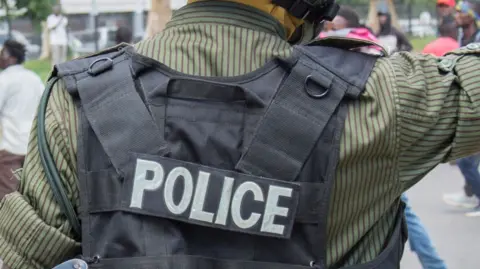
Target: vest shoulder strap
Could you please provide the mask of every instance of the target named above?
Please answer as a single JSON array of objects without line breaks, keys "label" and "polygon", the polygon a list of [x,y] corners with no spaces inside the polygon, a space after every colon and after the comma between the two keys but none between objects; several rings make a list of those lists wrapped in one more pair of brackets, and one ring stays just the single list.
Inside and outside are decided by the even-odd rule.
[{"label": "vest shoulder strap", "polygon": [[90,76],[94,76],[114,67],[112,66],[118,63],[120,59],[124,59],[124,55],[127,50],[134,49],[126,44],[123,43],[107,49],[97,53],[82,57],[77,58],[54,66],[53,70],[50,76],[49,80],[55,77],[59,78],[63,80],[69,93],[74,93],[77,91],[76,86],[76,82]]},{"label": "vest shoulder strap", "polygon": [[[77,82],[84,80],[87,77],[96,75],[110,69],[115,65],[122,61],[127,45],[121,44],[97,54],[56,65],[49,79],[45,90],[39,105],[38,114],[38,126],[37,130],[38,146],[41,162],[45,172],[47,180],[52,190],[55,200],[60,205],[61,210],[68,220],[77,238],[79,238],[81,233],[80,223],[74,209],[73,203],[69,200],[62,182],[60,175],[48,146],[45,124],[46,120],[46,110],[51,92],[55,84],[59,79],[63,80],[69,93],[73,95],[78,95]],[[100,89],[98,85],[94,85],[93,89],[97,91]]]},{"label": "vest shoulder strap", "polygon": [[[293,57],[285,60],[285,64],[291,67],[291,71],[283,84],[279,89],[261,121],[249,146],[236,167],[238,170],[256,175],[290,181],[296,180],[305,162],[327,126],[343,101],[347,99],[357,99],[363,91],[377,58],[366,54],[341,49],[333,47],[319,46],[313,43],[307,46],[294,46]],[[344,121],[340,120],[334,124],[339,128],[343,128]],[[327,151],[325,156],[330,156]]]},{"label": "vest shoulder strap", "polygon": [[376,62],[379,58],[387,55],[386,50],[382,48],[383,55],[375,55],[352,51],[350,50],[353,49],[368,46],[381,46],[372,41],[349,38],[337,37],[328,37],[300,47],[303,51],[306,54],[318,65],[329,70],[341,79],[355,87],[363,90],[367,80]]},{"label": "vest shoulder strap", "polygon": [[[99,55],[66,64],[73,66],[81,72],[76,74],[64,76],[64,80],[73,80],[71,86],[67,85],[68,91],[80,101],[82,108],[81,112],[85,116],[118,173],[123,174],[122,167],[128,163],[130,157],[126,152],[141,152],[154,155],[158,154],[162,155],[166,149],[165,142],[161,139],[164,135],[158,127],[137,90],[135,84],[132,59],[133,47],[121,47]],[[65,66],[58,66],[59,74],[63,74],[75,68],[65,68]],[[144,145],[150,145],[146,153]]]}]

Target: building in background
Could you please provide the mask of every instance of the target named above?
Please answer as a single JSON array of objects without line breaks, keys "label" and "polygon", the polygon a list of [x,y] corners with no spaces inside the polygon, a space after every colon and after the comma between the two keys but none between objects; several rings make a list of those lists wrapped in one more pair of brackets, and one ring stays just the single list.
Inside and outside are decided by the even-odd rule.
[{"label": "building in background", "polygon": [[[98,13],[98,27],[103,27],[101,35],[112,35],[112,29],[115,29],[117,25],[127,25],[131,27],[135,38],[137,38],[145,33],[145,29],[149,10],[151,6],[151,0],[60,0],[64,12],[67,16],[69,20],[69,32],[75,34],[82,35],[92,31],[94,25],[93,20],[94,10],[92,7],[93,2],[96,2],[96,9]],[[35,33],[34,28],[29,19],[20,17],[13,20],[12,24],[13,29],[24,34],[32,43],[40,45],[41,41],[40,33]],[[175,10],[180,8],[186,4],[187,0],[170,0],[171,9]],[[84,41],[89,42],[88,38]],[[110,28],[110,31],[105,30]],[[2,27],[0,24],[0,31]]]}]

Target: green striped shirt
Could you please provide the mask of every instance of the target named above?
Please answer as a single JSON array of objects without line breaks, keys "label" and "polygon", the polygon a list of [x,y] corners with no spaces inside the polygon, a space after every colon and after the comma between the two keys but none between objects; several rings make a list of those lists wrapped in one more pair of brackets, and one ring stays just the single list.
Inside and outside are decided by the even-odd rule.
[{"label": "green striped shirt", "polygon": [[[474,46],[458,50],[442,62],[431,56],[401,53],[378,60],[361,99],[350,105],[344,133],[341,142],[340,157],[328,221],[327,264],[351,265],[371,261],[382,251],[393,225],[399,196],[422,178],[439,163],[480,151],[478,135],[480,128],[480,49]],[[201,2],[186,7],[177,12],[165,30],[153,38],[136,45],[137,52],[157,60],[178,71],[194,75],[209,76],[237,76],[256,70],[275,56],[290,56],[291,47],[284,39],[285,31],[275,19],[252,8],[224,2]],[[20,190],[7,196],[0,204],[0,257],[13,269],[49,268],[80,252],[80,244],[72,238],[71,227],[62,214],[47,183],[38,152],[35,121],[21,180]],[[48,106],[46,124],[49,144],[70,199],[78,206],[79,200],[76,171],[77,127],[77,114],[72,99],[60,82],[54,90]]]}]

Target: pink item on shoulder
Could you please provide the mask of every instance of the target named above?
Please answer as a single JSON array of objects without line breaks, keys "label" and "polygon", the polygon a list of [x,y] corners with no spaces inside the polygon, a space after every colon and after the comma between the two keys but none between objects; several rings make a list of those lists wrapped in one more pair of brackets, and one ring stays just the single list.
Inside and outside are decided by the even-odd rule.
[{"label": "pink item on shoulder", "polygon": [[[337,30],[333,31],[321,32],[318,38],[323,38],[331,36],[337,36],[350,38],[371,41],[377,43],[378,43],[378,40],[375,35],[374,35],[366,28],[343,28],[345,29]],[[378,46],[370,46],[368,48],[377,50],[381,52],[382,48]]]}]

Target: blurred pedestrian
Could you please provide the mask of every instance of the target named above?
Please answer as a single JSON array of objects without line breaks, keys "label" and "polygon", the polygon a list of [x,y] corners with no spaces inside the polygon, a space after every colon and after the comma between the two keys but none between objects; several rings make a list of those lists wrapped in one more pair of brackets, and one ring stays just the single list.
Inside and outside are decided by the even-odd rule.
[{"label": "blurred pedestrian", "polygon": [[448,18],[453,18],[455,13],[455,4],[456,6],[455,0],[437,0],[436,8],[437,10],[437,17],[438,25],[442,25],[444,20]]},{"label": "blurred pedestrian", "polygon": [[388,48],[392,51],[412,51],[413,47],[408,39],[405,34],[404,34],[398,29],[393,26],[391,19],[391,15],[387,9],[379,9],[377,13],[380,27],[379,33],[378,31],[377,36],[381,45]]},{"label": "blurred pedestrian", "polygon": [[426,229],[422,223],[420,219],[413,211],[409,203],[407,196],[404,193],[401,198],[406,205],[405,212],[409,239],[411,251],[415,252],[421,264],[423,269],[445,269],[447,268],[445,263],[439,256],[430,238]]},{"label": "blurred pedestrian", "polygon": [[131,43],[132,41],[132,32],[129,27],[123,26],[119,26],[116,32],[115,39],[116,44],[125,43]]},{"label": "blurred pedestrian", "polygon": [[22,167],[27,148],[32,123],[37,111],[37,107],[43,92],[44,86],[40,78],[36,74],[29,70],[25,69],[22,65],[25,59],[26,50],[24,45],[13,40],[9,40],[4,43],[2,51],[0,53],[0,67],[3,71],[0,74],[0,124],[2,132],[2,136],[0,140],[0,198],[11,192],[16,191],[19,181],[14,176],[13,171]]},{"label": "blurred pedestrian", "polygon": [[438,27],[439,34],[440,36],[435,40],[426,45],[422,52],[426,54],[431,54],[439,57],[444,55],[449,52],[460,47],[459,43],[457,42],[458,30],[455,21],[453,17],[449,17],[444,19],[443,23]]},{"label": "blurred pedestrian", "polygon": [[456,10],[455,19],[458,27],[462,29],[459,39],[461,46],[465,46],[472,43],[480,42],[480,33],[479,29],[480,23],[480,3],[478,2],[461,1],[456,5]]},{"label": "blurred pedestrian", "polygon": [[67,61],[67,47],[68,43],[67,30],[68,20],[62,13],[60,4],[53,7],[53,14],[49,15],[47,19],[47,25],[49,32],[50,49],[52,57],[52,64],[56,65],[57,64]]}]

